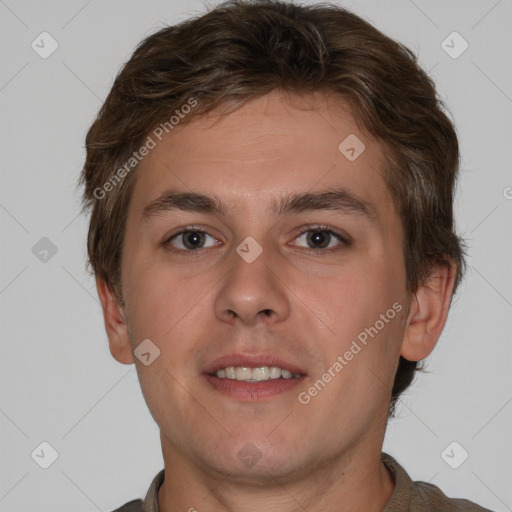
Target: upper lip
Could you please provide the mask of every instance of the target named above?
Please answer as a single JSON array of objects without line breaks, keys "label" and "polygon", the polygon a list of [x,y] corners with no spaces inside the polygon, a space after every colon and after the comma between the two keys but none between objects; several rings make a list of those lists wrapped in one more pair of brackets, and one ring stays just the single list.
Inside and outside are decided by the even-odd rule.
[{"label": "upper lip", "polygon": [[250,367],[275,366],[285,370],[287,370],[294,374],[305,374],[304,370],[297,366],[287,362],[273,354],[233,354],[231,355],[221,356],[205,366],[204,373],[209,374],[214,374],[217,370],[229,367]]}]

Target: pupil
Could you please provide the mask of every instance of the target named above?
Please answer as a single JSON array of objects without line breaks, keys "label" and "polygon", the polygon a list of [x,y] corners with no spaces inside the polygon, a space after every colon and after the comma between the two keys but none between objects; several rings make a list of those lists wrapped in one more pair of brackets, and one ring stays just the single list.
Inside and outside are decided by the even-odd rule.
[{"label": "pupil", "polygon": [[[187,248],[195,249],[202,243],[204,235],[205,234],[193,231],[190,231],[188,236],[184,237],[184,243]],[[326,236],[325,231],[314,231],[309,235],[308,239],[313,245],[320,244],[321,248],[323,248],[328,245],[329,236]]]},{"label": "pupil", "polygon": [[309,237],[310,241],[314,244],[321,244],[321,248],[323,248],[328,245],[328,236],[326,236],[325,232],[321,231],[313,231]]},{"label": "pupil", "polygon": [[[184,238],[184,242],[187,247],[187,248],[196,249],[198,245],[200,245],[201,242],[204,234],[193,231],[191,231],[189,235]],[[191,244],[191,248],[189,245],[187,244]]]}]

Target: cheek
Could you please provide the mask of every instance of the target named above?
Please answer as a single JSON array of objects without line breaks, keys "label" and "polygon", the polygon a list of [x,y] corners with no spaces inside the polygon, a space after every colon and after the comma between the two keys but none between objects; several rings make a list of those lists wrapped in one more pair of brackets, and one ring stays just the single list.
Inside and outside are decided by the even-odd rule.
[{"label": "cheek", "polygon": [[128,317],[134,330],[140,336],[153,337],[157,340],[167,337],[170,330],[178,327],[179,321],[183,322],[193,309],[198,306],[202,295],[204,295],[205,286],[197,286],[199,280],[184,279],[170,268],[162,265],[154,265],[145,269],[140,269],[137,273],[127,277],[125,292]]},{"label": "cheek", "polygon": [[389,269],[384,268],[381,261],[372,260],[361,257],[356,263],[332,273],[331,277],[322,281],[321,286],[317,287],[314,292],[310,289],[304,293],[309,294],[310,302],[318,313],[323,311],[322,315],[334,326],[345,326],[341,329],[332,329],[336,332],[348,334],[354,334],[348,331],[349,327],[364,326],[376,320],[376,316],[389,308],[394,301],[395,287],[390,276]]},{"label": "cheek", "polygon": [[[332,366],[339,356],[344,356],[348,363],[347,367],[343,371],[344,377],[337,380],[339,385],[345,378],[364,394],[373,390],[371,383],[378,385],[376,374],[386,383],[397,359],[403,334],[403,324],[406,307],[403,287],[400,280],[395,277],[395,271],[384,261],[364,262],[362,257],[360,262],[338,277],[325,282],[325,286],[315,293],[315,314],[328,328],[326,336],[322,341],[325,363]],[[360,369],[365,368],[363,376]],[[374,375],[369,372],[369,368],[373,371]]]},{"label": "cheek", "polygon": [[183,268],[165,261],[149,262],[145,265],[140,261],[137,272],[126,273],[126,297],[127,323],[129,324],[132,344],[136,345],[147,337],[160,348],[161,356],[157,361],[168,368],[183,375],[194,372],[193,364],[198,343],[212,333],[207,328],[213,324],[212,302],[218,290],[220,280],[226,269],[212,269],[193,275],[183,272]]}]

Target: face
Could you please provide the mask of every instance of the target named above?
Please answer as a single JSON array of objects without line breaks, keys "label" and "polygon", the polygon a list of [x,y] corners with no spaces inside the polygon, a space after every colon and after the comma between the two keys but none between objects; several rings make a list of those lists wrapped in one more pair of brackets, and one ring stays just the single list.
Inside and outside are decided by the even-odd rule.
[{"label": "face", "polygon": [[[121,361],[121,346],[135,350],[144,339],[160,355],[146,366],[137,357],[123,362],[135,361],[144,396],[161,433],[164,452],[216,472],[252,479],[270,474],[285,479],[373,446],[380,452],[392,385],[406,323],[407,304],[402,227],[383,177],[383,147],[359,129],[346,102],[318,94],[289,98],[276,92],[251,102],[229,115],[208,114],[194,119],[169,133],[140,163],[129,209],[123,251],[122,284],[128,337],[123,335],[110,350]],[[198,201],[196,194],[212,199]]]}]

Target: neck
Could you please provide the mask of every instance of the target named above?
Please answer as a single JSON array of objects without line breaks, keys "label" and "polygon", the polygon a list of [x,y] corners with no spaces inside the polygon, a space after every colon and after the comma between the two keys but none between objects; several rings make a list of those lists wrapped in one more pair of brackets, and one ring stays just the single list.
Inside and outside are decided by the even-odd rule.
[{"label": "neck", "polygon": [[178,451],[164,447],[165,479],[160,489],[158,501],[161,512],[179,512],[183,511],[198,512],[255,512],[263,510],[274,512],[296,512],[306,510],[313,512],[349,511],[354,512],[382,512],[391,498],[394,488],[393,478],[381,460],[381,443],[378,450],[349,453],[318,468],[306,471],[301,475],[280,475],[276,477],[267,472],[265,477],[252,480],[241,480],[232,473],[224,473],[194,466]]}]

